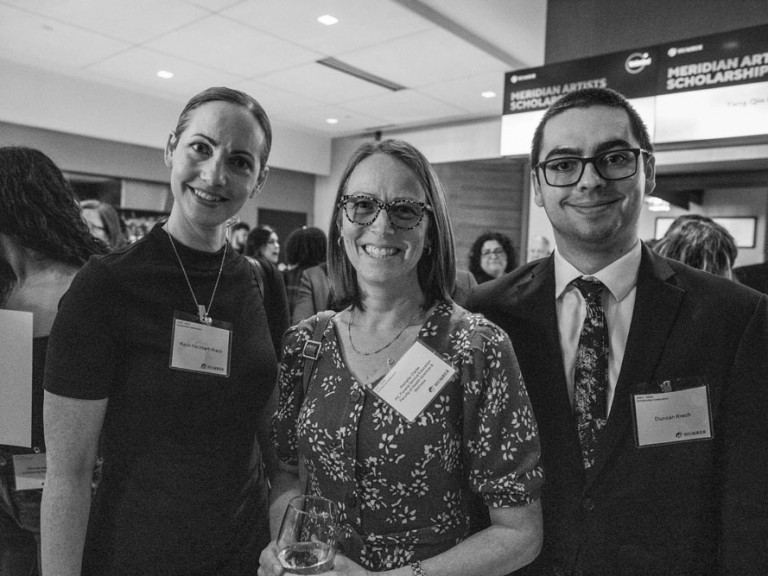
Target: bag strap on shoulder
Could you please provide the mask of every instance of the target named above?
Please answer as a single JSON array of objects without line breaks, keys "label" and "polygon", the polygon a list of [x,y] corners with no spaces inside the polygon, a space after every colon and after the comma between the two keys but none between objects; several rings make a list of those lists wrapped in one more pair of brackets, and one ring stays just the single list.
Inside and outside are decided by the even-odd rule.
[{"label": "bag strap on shoulder", "polygon": [[253,274],[255,280],[258,286],[263,300],[265,296],[265,287],[266,281],[265,272],[263,267],[261,263],[257,259],[250,256],[245,256],[249,263],[251,267]]},{"label": "bag strap on shoulder", "polygon": [[326,310],[317,314],[317,321],[311,338],[306,341],[302,350],[302,355],[304,358],[303,383],[303,392],[305,398],[314,371],[315,365],[320,356],[323,337],[327,326],[331,319],[336,313],[331,310]]}]

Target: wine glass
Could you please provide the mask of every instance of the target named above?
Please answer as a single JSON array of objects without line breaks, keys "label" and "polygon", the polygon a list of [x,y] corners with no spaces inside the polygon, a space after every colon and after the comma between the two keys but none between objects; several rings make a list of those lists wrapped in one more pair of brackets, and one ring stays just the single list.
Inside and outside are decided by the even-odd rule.
[{"label": "wine glass", "polygon": [[339,532],[337,504],[320,496],[305,495],[292,498],[286,509],[277,540],[278,558],[286,573],[299,575],[312,574],[319,574],[332,570]]}]

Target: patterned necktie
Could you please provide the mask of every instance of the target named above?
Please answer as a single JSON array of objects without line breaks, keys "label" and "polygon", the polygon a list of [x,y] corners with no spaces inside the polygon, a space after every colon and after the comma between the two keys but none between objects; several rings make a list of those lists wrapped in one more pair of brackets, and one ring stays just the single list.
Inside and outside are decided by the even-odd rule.
[{"label": "patterned necktie", "polygon": [[577,278],[572,283],[582,294],[586,301],[587,313],[582,328],[577,349],[574,380],[574,403],[578,435],[581,447],[584,469],[589,469],[594,463],[594,456],[599,431],[605,427],[607,420],[607,400],[609,344],[608,335],[601,295],[604,285],[597,279]]}]

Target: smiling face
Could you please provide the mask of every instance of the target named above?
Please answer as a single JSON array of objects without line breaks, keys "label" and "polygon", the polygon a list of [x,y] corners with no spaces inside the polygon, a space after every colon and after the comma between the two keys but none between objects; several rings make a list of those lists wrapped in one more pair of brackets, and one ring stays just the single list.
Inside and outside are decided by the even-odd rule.
[{"label": "smiling face", "polygon": [[[425,247],[430,216],[426,215],[414,229],[401,229],[393,227],[385,209],[381,210],[372,224],[363,226],[351,222],[344,214],[340,214],[341,233],[347,256],[357,273],[357,278],[364,293],[368,293],[373,286],[406,291],[420,290],[418,280],[417,265]],[[385,202],[404,200],[426,202],[426,193],[412,170],[403,163],[386,154],[377,153],[361,161],[354,170],[347,181],[345,194],[367,196]]]},{"label": "smiling face", "polygon": [[190,122],[181,134],[171,134],[166,148],[165,159],[171,170],[170,180],[174,201],[169,223],[184,242],[186,233],[194,237],[207,232],[219,237],[226,220],[238,213],[248,198],[252,197],[262,186],[268,170],[260,165],[259,154],[264,142],[264,132],[253,116],[246,108],[228,102],[214,101],[202,105],[191,113]]},{"label": "smiling face", "polygon": [[488,240],[483,243],[481,250],[481,267],[484,272],[493,278],[497,278],[504,274],[508,261],[506,253],[500,243],[496,240]]},{"label": "smiling face", "polygon": [[[641,153],[636,174],[628,179],[609,181],[603,179],[596,171],[593,164],[587,164],[579,182],[567,187],[554,187],[547,184],[540,170],[533,169],[531,176],[535,204],[544,208],[553,227],[558,248],[565,257],[574,256],[578,258],[601,256],[606,265],[628,251],[637,241],[638,222],[644,196],[652,192],[654,185],[654,161]],[[642,147],[632,133],[628,113],[623,109],[604,106],[569,109],[551,118],[544,128],[539,162],[564,157],[587,157],[611,150]]]}]

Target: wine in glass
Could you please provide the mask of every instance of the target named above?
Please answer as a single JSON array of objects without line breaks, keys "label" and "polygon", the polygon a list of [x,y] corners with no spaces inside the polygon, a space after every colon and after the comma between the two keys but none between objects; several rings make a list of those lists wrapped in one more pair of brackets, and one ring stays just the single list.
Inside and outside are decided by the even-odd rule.
[{"label": "wine in glass", "polygon": [[293,498],[287,506],[277,540],[278,558],[285,571],[290,574],[304,575],[309,574],[320,574],[332,570],[339,531],[338,520],[338,510],[335,503],[323,497],[306,495]]}]

